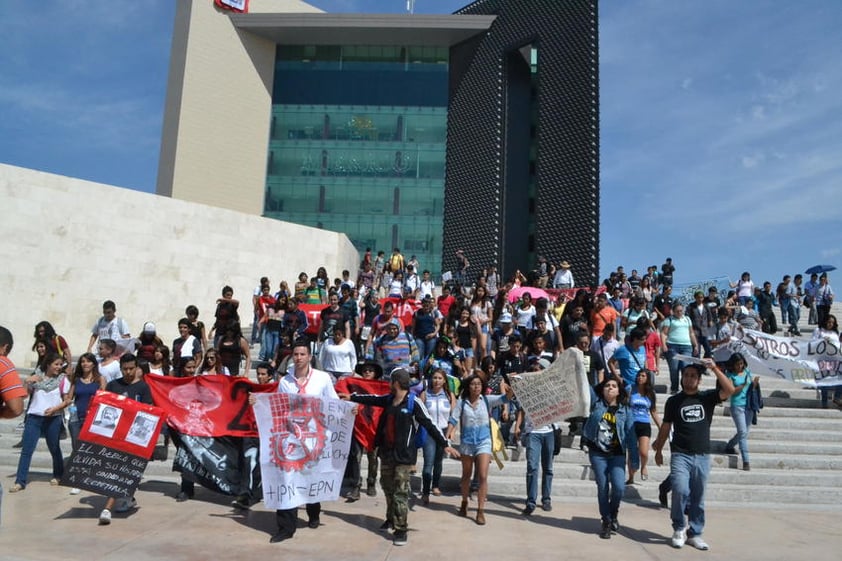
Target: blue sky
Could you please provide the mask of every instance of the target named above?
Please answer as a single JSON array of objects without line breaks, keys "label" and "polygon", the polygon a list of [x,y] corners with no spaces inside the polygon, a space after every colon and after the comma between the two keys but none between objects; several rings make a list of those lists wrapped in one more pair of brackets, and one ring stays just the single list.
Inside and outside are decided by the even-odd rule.
[{"label": "blue sky", "polygon": [[[817,263],[842,264],[842,72],[842,4],[836,0],[773,1],[603,0],[600,5],[601,151],[601,273],[623,264],[627,269],[660,263],[670,255],[677,267],[677,283],[750,270],[756,280],[774,280]],[[44,0],[4,13],[0,47],[0,162],[136,189],[154,192],[175,0],[118,1],[107,4],[92,0]],[[312,4],[331,12],[404,12],[406,0],[312,0]],[[450,13],[467,3],[461,0],[416,0],[416,13]]]}]

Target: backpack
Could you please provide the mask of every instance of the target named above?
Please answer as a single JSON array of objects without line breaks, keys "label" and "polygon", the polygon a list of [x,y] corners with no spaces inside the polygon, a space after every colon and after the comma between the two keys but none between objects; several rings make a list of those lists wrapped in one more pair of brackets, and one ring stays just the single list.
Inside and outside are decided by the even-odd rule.
[{"label": "backpack", "polygon": [[[414,441],[415,448],[423,448],[429,436],[426,430],[423,426],[418,426],[417,429]],[[408,404],[407,409],[411,415],[413,415],[416,398],[414,394],[410,393],[408,399]],[[413,423],[415,423],[414,418],[413,419]]]}]

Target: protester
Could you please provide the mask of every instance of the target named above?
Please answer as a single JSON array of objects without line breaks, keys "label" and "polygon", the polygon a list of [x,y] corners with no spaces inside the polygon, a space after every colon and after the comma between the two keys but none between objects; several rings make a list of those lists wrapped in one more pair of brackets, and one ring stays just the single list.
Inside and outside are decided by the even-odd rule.
[{"label": "protester", "polygon": [[759,384],[759,378],[755,377],[753,381],[745,357],[740,353],[733,353],[727,363],[725,373],[736,389],[730,397],[730,413],[735,425],[737,432],[727,443],[725,449],[726,454],[736,455],[735,445],[739,444],[742,458],[744,471],[750,471],[750,464],[748,446],[748,437],[749,429],[752,423],[753,411],[748,407],[747,400],[752,384]]},{"label": "protester", "polygon": [[[840,347],[840,338],[838,322],[835,315],[829,314],[824,318],[825,322],[813,331],[812,341],[826,341],[834,345],[838,348]],[[823,386],[819,388],[820,398],[822,408],[828,408],[828,401],[831,389],[833,389],[833,403],[842,408],[842,385],[832,388],[828,386]]]},{"label": "protester", "polygon": [[47,346],[47,350],[58,355],[65,360],[65,366],[73,364],[73,358],[68,344],[64,337],[58,335],[50,322],[46,321],[41,321],[35,325],[34,338],[36,343],[40,340],[44,341]]},{"label": "protester", "polygon": [[[428,387],[421,393],[420,398],[429,412],[433,422],[441,432],[445,434],[450,416],[455,404],[455,397],[451,391],[447,379],[447,375],[444,370],[438,368],[432,371]],[[422,492],[422,503],[429,504],[429,495],[441,496],[440,481],[443,467],[444,449],[434,438],[427,438],[423,445]]]},{"label": "protester", "polygon": [[459,319],[452,325],[448,334],[454,340],[457,355],[462,362],[466,372],[472,371],[475,363],[475,345],[477,338],[477,329],[470,316],[471,313],[469,307],[462,307],[459,312]]},{"label": "protester", "polygon": [[[386,500],[386,519],[381,526],[381,530],[394,529],[393,541],[394,545],[401,546],[407,543],[407,525],[408,503],[410,488],[410,472],[417,462],[417,449],[414,445],[419,424],[427,431],[427,437],[434,440],[447,453],[459,458],[459,453],[451,447],[434,422],[423,403],[418,401],[409,391],[411,378],[410,373],[402,368],[397,368],[390,373],[390,394],[381,396],[369,395],[344,394],[343,397],[357,403],[384,408],[377,428],[376,443],[381,464],[381,484]],[[415,402],[410,406],[410,399]]]},{"label": "protester", "polygon": [[119,377],[120,375],[119,358],[116,354],[117,346],[115,341],[107,338],[99,339],[98,348],[98,369],[100,374],[109,382]]},{"label": "protester", "polygon": [[31,404],[27,412],[22,440],[23,444],[17,468],[14,485],[9,489],[9,493],[18,493],[27,487],[30,464],[38,442],[41,437],[45,438],[52,460],[52,478],[49,483],[54,486],[58,485],[64,472],[64,461],[60,446],[59,437],[63,421],[63,411],[66,405],[59,387],[63,377],[64,359],[53,352],[45,358],[46,370],[42,375],[34,374],[26,378],[24,383],[32,390]]},{"label": "protester", "polygon": [[227,285],[222,288],[222,297],[216,300],[215,321],[209,336],[213,341],[213,346],[218,348],[219,340],[222,336],[225,330],[233,320],[239,322],[239,312],[238,314],[239,301],[233,298],[233,289]]},{"label": "protester", "polygon": [[685,361],[678,359],[675,355],[697,355],[698,345],[692,326],[692,322],[684,314],[684,305],[677,302],[672,308],[672,315],[662,321],[661,327],[662,349],[667,358],[670,374],[670,393],[677,393],[679,389],[679,379],[685,365]]},{"label": "protester", "polygon": [[[521,407],[518,411],[514,426],[514,435],[516,439],[520,439],[522,434],[522,444],[526,448],[527,462],[526,478],[527,494],[525,508],[520,512],[525,516],[530,516],[536,508],[538,495],[539,469],[540,474],[541,508],[546,512],[552,511],[553,454],[555,447],[554,425],[535,426],[530,418]],[[540,359],[532,371],[542,371],[551,365],[546,359]]]},{"label": "protester", "polygon": [[[656,465],[663,465],[663,449],[668,437],[672,433],[670,470],[671,488],[673,497],[671,515],[673,533],[671,541],[673,547],[682,548],[686,542],[699,550],[708,550],[709,546],[702,538],[705,522],[704,498],[710,466],[710,430],[715,406],[734,393],[734,387],[730,380],[711,359],[704,359],[704,365],[692,363],[685,366],[681,379],[683,390],[669,398],[666,403],[662,425],[654,445]],[[712,370],[719,384],[719,389],[700,391],[699,386],[706,367]]]},{"label": "protester", "polygon": [[177,326],[180,336],[173,341],[172,346],[174,375],[178,377],[182,376],[182,366],[186,361],[191,359],[197,364],[201,364],[202,360],[202,349],[200,339],[193,335],[190,321],[187,317],[179,319]]},{"label": "protester", "polygon": [[472,475],[476,469],[479,486],[478,490],[476,523],[483,526],[486,522],[484,510],[488,489],[488,470],[491,459],[492,445],[491,423],[491,409],[502,404],[507,398],[501,395],[486,395],[487,385],[479,375],[472,374],[463,381],[459,399],[450,416],[447,437],[448,441],[456,429],[456,425],[460,427],[461,433],[459,450],[461,455],[462,473],[460,484],[462,499],[458,514],[463,517],[467,517],[467,508]]},{"label": "protester", "polygon": [[641,369],[637,375],[636,382],[631,388],[631,393],[629,403],[634,423],[634,438],[631,442],[628,458],[628,479],[625,484],[634,484],[634,475],[639,469],[642,481],[648,481],[648,472],[647,468],[651,435],[651,424],[653,420],[659,431],[662,423],[657,408],[656,395],[652,378],[653,373],[647,369]]},{"label": "protester", "polygon": [[149,363],[149,373],[167,376],[171,374],[170,354],[168,346],[160,345],[155,348],[152,360]]},{"label": "protester", "polygon": [[142,330],[138,338],[138,345],[136,351],[137,359],[148,363],[154,360],[155,351],[157,347],[163,344],[162,340],[158,337],[155,324],[152,322],[146,322],[143,326]]},{"label": "protester", "polygon": [[825,320],[829,314],[834,298],[834,293],[828,278],[827,273],[822,273],[819,279],[819,284],[815,291],[815,302],[817,314],[817,325],[825,325]]},{"label": "protester", "polygon": [[102,315],[94,325],[91,331],[92,333],[87,348],[87,352],[91,352],[95,348],[100,348],[94,346],[97,341],[108,339],[115,341],[122,338],[126,339],[130,338],[130,334],[128,325],[123,319],[116,316],[116,305],[112,300],[106,300],[102,306]]},{"label": "protester", "polygon": [[346,337],[346,327],[338,323],[333,326],[333,335],[322,343],[319,357],[321,361],[322,368],[333,376],[336,381],[345,376],[350,376],[354,373],[357,363],[357,357],[356,348],[351,340]]},{"label": "protester", "polygon": [[218,352],[214,349],[210,349],[205,352],[201,365],[198,370],[200,375],[223,375],[230,376],[230,372],[227,367],[223,365],[219,358]]},{"label": "protester", "polygon": [[[311,367],[311,357],[310,344],[308,340],[299,339],[292,344],[292,355],[293,367],[278,383],[278,393],[299,394],[325,398],[338,398],[333,386],[334,381],[329,373]],[[298,516],[298,508],[276,510],[276,519],[279,530],[270,538],[270,543],[278,543],[293,537],[296,531]],[[306,508],[308,519],[308,528],[317,529],[320,524],[321,503],[307,503]],[[253,406],[256,401],[256,396],[250,394],[249,401]]]},{"label": "protester", "polygon": [[627,342],[622,346],[618,347],[616,351],[610,357],[607,362],[608,370],[625,386],[634,386],[637,382],[637,376],[640,371],[646,369],[646,352],[644,346],[647,336],[646,330],[636,326],[631,332],[627,338]]},{"label": "protester", "polygon": [[[120,357],[120,365],[122,377],[114,380],[107,385],[106,390],[111,392],[142,403],[152,405],[153,403],[151,392],[144,380],[136,358],[133,354],[125,353]],[[99,525],[110,525],[112,509],[116,513],[125,512],[137,508],[137,501],[133,496],[125,498],[108,497],[99,517]]]},{"label": "protester", "polygon": [[598,503],[601,520],[600,538],[610,539],[611,535],[619,530],[618,513],[625,488],[625,456],[630,440],[634,438],[633,417],[627,404],[628,398],[625,388],[618,378],[608,378],[593,389],[591,412],[585,424],[582,437],[588,448],[589,459],[595,478],[598,494]]},{"label": "protester", "polygon": [[198,307],[194,305],[188,305],[185,310],[185,315],[190,322],[191,328],[191,333],[200,340],[202,351],[206,350],[208,347],[208,341],[206,329],[204,323],[198,319],[199,313]]},{"label": "protester", "polygon": [[244,360],[244,371],[246,376],[250,370],[251,362],[248,341],[244,338],[238,321],[232,320],[223,328],[217,341],[216,347],[221,363],[228,369],[232,376],[239,376],[241,361]]}]

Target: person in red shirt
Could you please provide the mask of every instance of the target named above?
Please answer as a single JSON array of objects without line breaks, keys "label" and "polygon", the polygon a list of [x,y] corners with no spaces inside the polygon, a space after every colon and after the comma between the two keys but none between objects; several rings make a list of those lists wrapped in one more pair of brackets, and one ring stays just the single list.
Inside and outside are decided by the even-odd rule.
[{"label": "person in red shirt", "polygon": [[613,307],[608,305],[608,300],[606,294],[602,293],[597,297],[594,309],[591,314],[591,333],[593,340],[597,340],[602,335],[606,325],[611,324],[615,324],[619,314]]},{"label": "person in red shirt", "polygon": [[10,419],[22,415],[24,408],[24,400],[27,394],[14,365],[8,356],[12,349],[14,343],[12,333],[6,328],[0,325],[0,418]]},{"label": "person in red shirt", "polygon": [[450,288],[447,284],[443,284],[442,289],[442,295],[438,297],[437,302],[437,307],[439,311],[445,318],[449,317],[449,312],[451,307],[456,301],[454,297],[452,296]]}]

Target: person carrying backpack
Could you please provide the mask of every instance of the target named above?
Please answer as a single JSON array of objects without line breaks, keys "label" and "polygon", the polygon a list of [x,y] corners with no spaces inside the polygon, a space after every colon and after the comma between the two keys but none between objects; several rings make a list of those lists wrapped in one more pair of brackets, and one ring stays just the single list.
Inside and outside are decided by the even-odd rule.
[{"label": "person carrying backpack", "polygon": [[393,544],[399,546],[407,544],[407,528],[408,502],[410,490],[410,472],[416,464],[418,444],[416,438],[420,425],[427,433],[427,437],[433,439],[444,448],[444,452],[458,458],[459,454],[450,444],[433,421],[423,402],[419,401],[409,391],[411,380],[410,372],[403,368],[395,368],[390,375],[390,395],[378,395],[338,394],[341,398],[365,405],[373,405],[384,409],[378,425],[375,442],[381,462],[381,485],[385,495],[387,506],[386,519],[379,528],[383,530],[394,529]]}]

